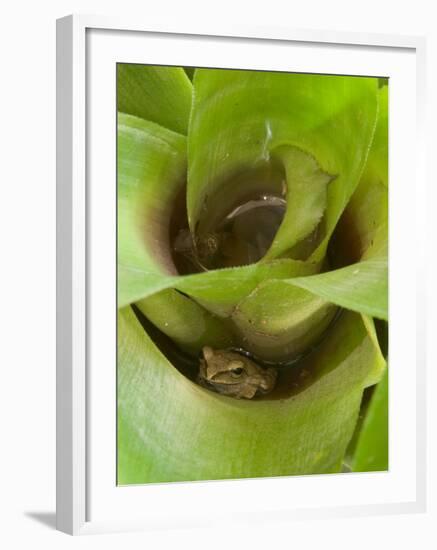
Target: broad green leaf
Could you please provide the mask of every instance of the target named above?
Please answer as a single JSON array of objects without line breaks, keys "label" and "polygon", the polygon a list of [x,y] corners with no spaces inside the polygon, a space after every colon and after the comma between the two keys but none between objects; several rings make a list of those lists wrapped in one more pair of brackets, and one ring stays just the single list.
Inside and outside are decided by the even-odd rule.
[{"label": "broad green leaf", "polygon": [[379,90],[379,112],[375,135],[366,166],[359,184],[344,212],[336,229],[331,248],[332,255],[340,265],[346,263],[355,262],[347,267],[304,279],[300,278],[291,282],[341,306],[384,320],[388,320],[388,203],[387,172],[388,150],[387,132],[388,110],[388,87],[384,87]]},{"label": "broad green leaf", "polygon": [[367,315],[363,314],[361,316],[364,324],[366,328],[368,336],[373,344],[375,351],[379,355],[378,365],[383,366],[383,367],[370,372],[367,382],[367,386],[372,386],[380,381],[383,374],[387,366],[386,359],[382,351],[375,326],[375,320]]},{"label": "broad green leaf", "polygon": [[386,471],[388,468],[388,369],[386,369],[383,377],[377,386],[374,392],[361,428],[352,464],[352,470],[357,472],[374,471]]},{"label": "broad green leaf", "polygon": [[332,332],[311,355],[304,360],[300,381],[294,387],[288,379],[294,370],[283,371],[282,389],[278,386],[277,394],[250,401],[238,400],[213,393],[188,380],[161,354],[137,320],[130,307],[119,311],[118,386],[118,484],[234,478],[339,472],[342,458],[355,426],[363,390],[370,370],[381,367],[380,360],[359,315],[344,312],[333,328]]},{"label": "broad green leaf", "polygon": [[294,359],[317,343],[333,319],[337,308],[325,300],[303,289],[291,286],[286,281],[272,280],[260,284],[256,289],[235,308],[232,317],[245,348],[261,359],[272,361],[284,361]]},{"label": "broad green leaf", "polygon": [[234,340],[229,327],[220,319],[210,313],[190,298],[173,289],[166,289],[137,302],[136,305],[139,309],[150,321],[184,350],[196,355],[201,351],[203,346],[207,345],[217,349],[229,348]]},{"label": "broad green leaf", "polygon": [[388,127],[388,86],[379,89],[379,115],[374,138],[366,166],[359,184],[337,226],[331,245],[331,251],[340,264],[355,262],[361,259],[369,259],[379,257],[387,257],[388,249]]},{"label": "broad green leaf", "polygon": [[152,123],[129,115],[119,114],[118,137],[118,299],[119,307],[135,302],[162,290],[175,287],[204,303],[210,311],[222,316],[228,316],[238,302],[248,295],[265,278],[286,278],[315,272],[318,265],[292,260],[281,260],[264,265],[254,265],[207,272],[185,276],[178,276],[172,258],[169,237],[170,218],[178,195],[184,190],[186,167],[185,147],[186,138]]},{"label": "broad green leaf", "polygon": [[[255,180],[236,186],[234,180],[241,173],[277,163],[274,154],[275,149],[285,146],[298,148],[315,159],[321,171],[336,178],[328,185],[326,207],[323,224],[323,238],[313,258],[320,261],[325,253],[329,237],[358,182],[364,166],[373,135],[377,111],[377,79],[370,78],[241,71],[209,70],[197,69],[194,81],[194,99],[189,131],[188,149],[189,165],[187,200],[190,228],[201,234],[207,232],[220,216],[252,192],[258,193],[263,183]],[[269,191],[269,182],[264,182],[264,190]],[[284,250],[287,245],[280,243],[278,250]],[[222,198],[229,197],[228,202]]]},{"label": "broad green leaf", "polygon": [[349,210],[349,216],[353,218],[357,232],[360,237],[360,242],[363,259],[378,257],[387,257],[388,251],[388,85],[379,90],[379,116],[374,138],[366,167],[359,186],[352,199]]},{"label": "broad green leaf", "polygon": [[287,209],[283,220],[270,249],[264,257],[263,261],[277,257],[289,250],[289,257],[296,257],[293,247],[314,231],[320,222],[326,209],[327,199],[327,186],[332,177],[322,171],[313,157],[294,147],[283,147],[275,150],[274,154],[283,161],[287,184]]},{"label": "broad green leaf", "polygon": [[313,294],[345,308],[385,320],[388,320],[388,286],[387,261],[384,257],[371,260],[367,260],[339,269],[307,277],[299,277],[285,281],[282,283],[293,285],[307,290]]},{"label": "broad green leaf", "polygon": [[317,272],[317,264],[291,260],[279,260],[264,264],[255,264],[234,268],[214,270],[198,274],[181,277],[174,283],[175,287],[191,296],[213,313],[221,317],[229,317],[234,311],[238,304],[253,292],[263,281],[271,279],[282,279],[302,275],[308,275]]},{"label": "broad green leaf", "polygon": [[191,108],[192,86],[190,80],[182,68],[156,66],[137,64],[117,63],[117,108],[119,112],[130,114],[158,124],[176,132],[183,134],[187,134],[188,122]]},{"label": "broad green leaf", "polygon": [[378,119],[374,137],[363,177],[381,181],[384,186],[388,187],[388,109],[389,89],[388,84],[379,89],[378,96],[379,101],[378,106]]},{"label": "broad green leaf", "polygon": [[186,168],[186,138],[153,123],[129,115],[119,114],[118,121],[118,288],[118,302],[120,307],[144,297],[144,288],[160,290],[165,283],[171,281],[176,273],[170,252],[169,237],[170,215],[176,199],[185,183],[184,176]]}]

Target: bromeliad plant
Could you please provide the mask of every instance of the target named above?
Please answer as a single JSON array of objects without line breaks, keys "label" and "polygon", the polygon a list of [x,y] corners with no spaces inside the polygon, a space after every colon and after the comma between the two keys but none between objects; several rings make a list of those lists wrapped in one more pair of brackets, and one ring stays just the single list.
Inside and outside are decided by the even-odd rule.
[{"label": "bromeliad plant", "polygon": [[[118,112],[118,480],[119,484],[322,473],[387,469],[387,372],[374,320],[383,328],[387,319],[387,83],[371,78],[204,69],[195,69],[192,82],[183,68],[120,64],[117,76]],[[249,400],[219,395],[195,382],[204,346],[214,350],[239,350],[250,355],[259,365],[274,366],[278,373],[275,389],[267,395]]]}]

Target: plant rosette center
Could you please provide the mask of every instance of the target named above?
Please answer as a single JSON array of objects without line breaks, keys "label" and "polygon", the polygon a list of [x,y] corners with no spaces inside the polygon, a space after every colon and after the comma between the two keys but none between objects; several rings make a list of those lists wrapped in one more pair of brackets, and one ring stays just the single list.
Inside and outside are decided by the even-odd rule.
[{"label": "plant rosette center", "polygon": [[[358,421],[368,409],[372,419],[373,391],[386,371],[386,362],[380,346],[382,328],[387,322],[387,221],[388,217],[387,138],[388,86],[376,78],[201,69],[195,69],[192,81],[182,68],[119,64],[117,75],[118,119],[118,413],[118,471],[120,484],[338,472],[349,463],[351,469],[364,467],[371,425]],[[371,456],[384,455],[381,445]]]}]

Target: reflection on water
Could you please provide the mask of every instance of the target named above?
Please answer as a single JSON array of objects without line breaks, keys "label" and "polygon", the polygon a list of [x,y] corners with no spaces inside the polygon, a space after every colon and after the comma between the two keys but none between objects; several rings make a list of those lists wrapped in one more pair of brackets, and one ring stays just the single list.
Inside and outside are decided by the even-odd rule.
[{"label": "reflection on water", "polygon": [[[286,202],[284,198],[271,195],[261,195],[234,208],[214,230],[197,237],[193,240],[188,228],[181,228],[174,239],[173,244],[173,251],[175,256],[182,256],[182,260],[190,262],[194,270],[197,265],[197,270],[207,270],[245,265],[257,262],[265,255],[271,245],[285,214]],[[182,263],[179,258],[178,264]]]},{"label": "reflection on water", "polygon": [[287,189],[286,178],[282,164],[275,160],[262,160],[252,166],[242,166],[231,174],[227,173],[223,180],[213,182],[203,196],[199,217],[195,222],[195,228],[189,229],[186,202],[188,191],[184,189],[173,208],[170,231],[170,239],[174,263],[178,272],[184,274],[251,264],[260,260],[269,249],[281,224],[285,214]]}]

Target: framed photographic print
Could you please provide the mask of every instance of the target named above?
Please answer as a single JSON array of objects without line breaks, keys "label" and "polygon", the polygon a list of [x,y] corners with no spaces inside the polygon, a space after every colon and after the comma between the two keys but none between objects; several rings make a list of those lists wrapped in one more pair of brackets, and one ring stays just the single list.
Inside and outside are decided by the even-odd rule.
[{"label": "framed photographic print", "polygon": [[354,514],[423,510],[425,500],[424,359],[420,354],[424,313],[420,287],[423,265],[418,212],[424,201],[421,113],[424,43],[420,38],[295,31],[154,28],[130,22],[72,15],[58,21],[58,441],[57,445],[58,529],[75,534],[100,530],[177,525],[207,525],[214,521]]}]

